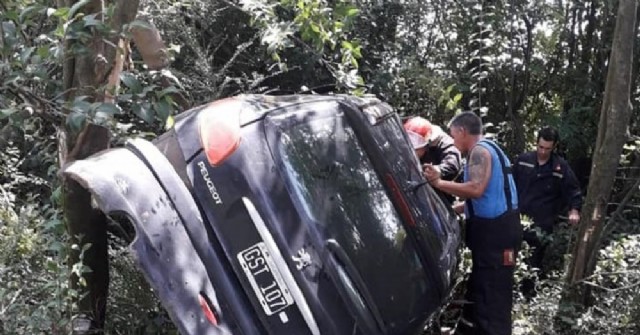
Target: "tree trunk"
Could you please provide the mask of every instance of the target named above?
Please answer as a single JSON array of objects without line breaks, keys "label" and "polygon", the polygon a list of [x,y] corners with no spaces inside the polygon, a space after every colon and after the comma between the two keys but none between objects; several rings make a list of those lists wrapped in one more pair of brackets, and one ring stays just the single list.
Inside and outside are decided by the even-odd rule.
[{"label": "tree trunk", "polygon": [[[81,297],[78,306],[82,321],[91,321],[74,324],[74,334],[101,333],[104,323],[109,282],[106,225],[106,216],[91,207],[91,194],[77,183],[66,178],[62,182],[63,192],[63,207],[65,222],[73,244],[77,244],[80,248],[71,254],[70,267],[81,261],[92,270],[88,273],[82,274],[82,279],[72,274],[71,287],[80,291]],[[121,50],[113,47],[119,45],[120,33],[124,24],[131,22],[137,13],[139,0],[116,0],[110,1],[92,0],[81,7],[78,12],[86,15],[96,14],[96,20],[103,20],[112,31],[107,37],[96,30],[86,31],[92,36],[84,45],[86,52],[75,54],[72,43],[79,43],[65,40],[65,62],[63,66],[64,87],[68,101],[73,101],[74,97],[86,94],[91,102],[99,102],[111,98],[105,91],[110,87],[107,79],[117,77],[121,68],[118,64],[117,55]],[[109,131],[105,128],[87,122],[79,132],[63,124],[59,136],[59,158],[61,167],[75,160],[84,158],[109,147]],[[79,0],[58,0],[58,7],[71,7],[79,3]],[[116,5],[113,15],[109,17],[102,15],[110,4]],[[89,249],[81,256],[82,245],[90,244]]]},{"label": "tree trunk", "polygon": [[598,136],[594,153],[590,180],[576,240],[567,277],[567,290],[564,296],[563,303],[568,303],[575,306],[584,306],[589,296],[586,286],[580,282],[592,274],[595,268],[606,214],[606,210],[623,146],[627,138],[620,135],[626,133],[631,113],[630,98],[630,93],[633,45],[634,38],[636,15],[636,0],[620,0],[605,89],[599,124]]}]

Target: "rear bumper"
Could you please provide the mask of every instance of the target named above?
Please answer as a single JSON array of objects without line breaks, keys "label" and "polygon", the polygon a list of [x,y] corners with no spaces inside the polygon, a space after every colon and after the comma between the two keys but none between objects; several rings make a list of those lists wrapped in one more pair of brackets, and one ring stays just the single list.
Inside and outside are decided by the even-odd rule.
[{"label": "rear bumper", "polygon": [[[75,162],[64,169],[63,173],[79,182],[91,192],[97,206],[106,214],[123,214],[130,218],[136,230],[136,237],[130,246],[134,259],[182,334],[231,334],[228,325],[223,322],[215,325],[206,318],[200,305],[200,295],[206,295],[216,313],[221,313],[219,294],[232,291],[221,260],[214,251],[196,204],[188,190],[168,161],[150,142],[138,139],[127,142],[127,148],[115,149],[87,159]],[[247,313],[234,313],[234,322],[244,326],[245,333],[259,333],[248,318]],[[224,302],[237,307],[242,305],[233,294],[225,294]],[[218,293],[214,288],[210,277],[213,273],[217,278],[216,286]],[[225,320],[225,316],[218,315],[219,319]]]}]

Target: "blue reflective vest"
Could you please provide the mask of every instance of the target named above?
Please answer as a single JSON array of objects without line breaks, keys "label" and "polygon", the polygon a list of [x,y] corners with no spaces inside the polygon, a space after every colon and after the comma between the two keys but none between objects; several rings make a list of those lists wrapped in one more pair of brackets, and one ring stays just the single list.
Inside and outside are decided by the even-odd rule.
[{"label": "blue reflective vest", "polygon": [[[504,178],[502,166],[498,154],[502,155],[507,168],[511,168],[511,163],[502,150],[489,144],[489,140],[483,139],[476,144],[487,149],[491,154],[492,159],[491,164],[491,176],[487,187],[481,197],[474,199],[470,199],[473,207],[473,214],[478,217],[489,219],[495,218],[503,214],[507,211],[507,207],[506,196],[504,190]],[[514,210],[518,208],[518,200],[516,188],[513,176],[509,173],[508,178],[512,196],[512,207]],[[464,169],[464,181],[469,181],[468,163]],[[470,217],[469,209],[465,205],[465,214]]]}]

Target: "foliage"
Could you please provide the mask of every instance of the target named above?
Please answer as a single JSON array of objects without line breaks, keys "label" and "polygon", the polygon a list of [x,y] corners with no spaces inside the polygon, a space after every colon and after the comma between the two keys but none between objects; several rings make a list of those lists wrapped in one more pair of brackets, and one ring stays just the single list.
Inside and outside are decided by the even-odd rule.
[{"label": "foliage", "polygon": [[[70,290],[65,280],[74,266],[69,264],[57,204],[49,199],[58,187],[56,161],[56,131],[63,123],[78,131],[87,121],[104,125],[114,133],[113,145],[121,145],[128,136],[154,137],[172,123],[173,114],[190,106],[241,93],[293,93],[328,85],[335,91],[372,92],[395,107],[403,115],[420,114],[443,126],[458,110],[469,109],[485,112],[484,120],[512,154],[520,153],[534,140],[535,132],[543,123],[556,126],[562,135],[562,151],[574,165],[582,163],[581,180],[588,178],[614,24],[616,2],[573,0],[559,2],[514,0],[495,2],[475,0],[446,1],[434,0],[383,1],[267,0],[217,1],[187,0],[142,1],[140,16],[160,29],[167,46],[172,65],[165,70],[148,71],[134,45],[114,102],[94,102],[82,93],[69,102],[63,99],[62,71],[64,43],[71,42],[77,55],[87,51],[87,34],[98,33],[103,39],[116,35],[128,38],[133,25],[117,32],[104,25],[95,15],[78,15],[78,8],[56,8],[51,0],[7,0],[0,2],[0,240],[0,316],[6,333],[49,333],[66,329],[74,311],[73,299],[77,293]],[[638,319],[636,258],[639,238],[632,225],[640,216],[637,191],[609,228],[596,275],[589,279],[596,296],[592,306],[573,323],[576,332],[610,334],[638,332],[633,322]],[[159,305],[120,245],[112,241],[110,252],[112,275],[109,333],[173,331]],[[550,333],[562,283],[567,246],[573,235],[565,226],[553,236],[555,273],[540,282],[542,292],[529,303],[516,292],[516,334]],[[635,76],[632,91],[633,116],[629,129],[630,141],[620,160],[622,168],[615,185],[609,212],[613,212],[640,176],[637,136],[640,132],[640,87]],[[522,265],[518,271],[518,279],[535,272]],[[640,57],[635,56],[635,68],[639,67]]]},{"label": "foliage", "polygon": [[0,284],[0,330],[5,334],[65,334],[72,316],[77,293],[68,287],[68,277],[72,271],[81,272],[86,270],[81,263],[69,268],[66,261],[69,249],[65,241],[63,224],[59,218],[59,213],[49,206],[42,208],[33,203],[19,207],[14,210],[5,199],[0,204],[0,251]]},{"label": "foliage", "polygon": [[55,21],[45,19],[48,12],[44,5],[37,3],[23,3],[15,1],[10,1],[3,4],[3,10],[0,14],[2,45],[0,49],[0,79],[0,118],[15,117],[19,119],[24,119],[24,115],[16,115],[22,113],[32,114],[36,113],[52,121],[61,120],[60,110],[56,106],[61,102],[55,97],[59,91],[60,75],[60,66],[62,59],[62,44],[58,37]]},{"label": "foliage", "polygon": [[320,0],[280,1],[258,0],[241,0],[242,9],[251,14],[253,24],[261,30],[261,42],[267,46],[267,50],[278,63],[281,69],[286,67],[286,63],[281,60],[280,52],[286,48],[290,48],[297,45],[305,47],[318,54],[317,60],[336,78],[337,83],[351,89],[355,89],[364,83],[358,72],[358,59],[362,57],[361,48],[357,42],[349,39],[347,34],[351,26],[353,19],[359,12],[358,8],[349,2],[343,0],[332,2]]}]

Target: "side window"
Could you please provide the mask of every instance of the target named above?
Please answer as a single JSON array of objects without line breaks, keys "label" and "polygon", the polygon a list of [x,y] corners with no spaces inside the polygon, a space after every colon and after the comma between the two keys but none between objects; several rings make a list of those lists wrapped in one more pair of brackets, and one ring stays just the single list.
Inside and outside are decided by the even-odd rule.
[{"label": "side window", "polygon": [[[374,131],[377,145],[384,152],[395,175],[410,188],[412,184],[417,185],[425,181],[417,158],[413,153],[408,145],[404,131],[397,117],[390,117],[374,127]],[[406,192],[408,200],[413,206],[414,216],[418,218],[420,231],[424,239],[432,246],[440,250],[450,231],[447,223],[448,218],[446,214],[442,216],[441,210],[447,211],[446,207],[437,208],[437,204],[442,205],[438,196],[429,185],[425,185]]]},{"label": "side window", "polygon": [[422,180],[420,173],[419,163],[415,155],[407,155],[406,149],[407,145],[407,141],[405,137],[404,131],[397,117],[390,117],[380,123],[374,126],[373,129],[375,135],[376,145],[385,153],[385,157],[388,157],[388,161],[395,175],[405,181],[413,181],[418,182]]}]

